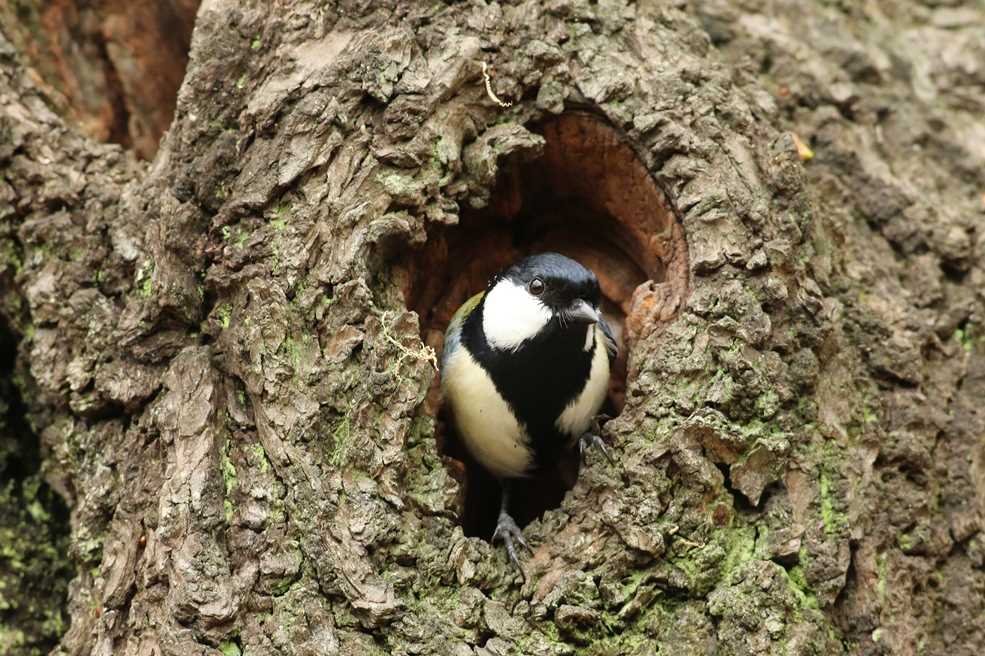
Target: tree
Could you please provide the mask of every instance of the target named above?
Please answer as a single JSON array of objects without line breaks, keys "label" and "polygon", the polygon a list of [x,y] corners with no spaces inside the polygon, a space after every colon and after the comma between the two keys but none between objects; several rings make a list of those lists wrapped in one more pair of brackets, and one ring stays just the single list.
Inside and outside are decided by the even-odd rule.
[{"label": "tree", "polygon": [[[55,654],[334,654],[972,653],[985,636],[985,468],[983,258],[985,69],[979,5],[725,2],[374,3],[211,2],[200,7],[173,123],[150,164],[77,134],[52,112],[9,40],[1,45],[0,129],[3,317],[16,350],[5,443],[42,444],[44,477],[70,508],[68,627]],[[534,550],[522,583],[498,549],[470,533],[482,531],[482,481],[461,461],[437,411],[432,353],[450,308],[514,252],[550,246],[580,253],[598,270],[629,349],[625,381],[613,381],[615,417],[605,429],[619,466],[589,455],[573,488],[525,528]],[[10,653],[29,653],[39,628],[27,622],[2,630]],[[26,618],[33,599],[50,611],[59,600],[7,592],[5,617]],[[11,536],[58,516],[12,519]],[[7,491],[6,508],[28,503],[24,491]]]}]

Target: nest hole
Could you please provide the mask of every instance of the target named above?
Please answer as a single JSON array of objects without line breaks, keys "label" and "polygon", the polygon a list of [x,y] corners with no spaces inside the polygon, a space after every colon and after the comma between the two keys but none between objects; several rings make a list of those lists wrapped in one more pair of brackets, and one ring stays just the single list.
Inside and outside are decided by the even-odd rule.
[{"label": "nest hole", "polygon": [[[665,325],[676,313],[687,291],[687,251],[684,235],[671,203],[623,135],[595,114],[570,111],[530,127],[545,138],[543,150],[537,157],[509,155],[500,160],[499,175],[486,207],[462,210],[458,225],[430,229],[427,243],[404,259],[407,306],[419,314],[423,340],[441,353],[444,331],[456,309],[473,294],[484,289],[491,276],[525,255],[553,250],[573,258],[596,272],[603,294],[603,311],[620,344],[620,355],[613,369],[604,413],[615,418],[623,408],[626,387],[628,355],[634,342]],[[427,410],[438,417],[437,442],[453,476],[460,482],[459,514],[465,534],[489,539],[495,527],[499,501],[499,484],[466,451],[441,404],[438,380],[428,395]],[[511,513],[522,526],[558,505],[577,479],[580,462],[575,451],[565,461],[515,485]]]}]

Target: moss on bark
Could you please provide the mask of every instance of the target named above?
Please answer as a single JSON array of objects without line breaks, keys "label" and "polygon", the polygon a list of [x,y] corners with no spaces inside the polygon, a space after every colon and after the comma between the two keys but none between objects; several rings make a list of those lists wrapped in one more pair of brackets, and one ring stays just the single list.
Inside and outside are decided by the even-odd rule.
[{"label": "moss on bark", "polygon": [[7,656],[37,656],[48,653],[63,635],[69,621],[66,605],[69,581],[74,570],[68,554],[69,538],[68,512],[63,501],[43,480],[38,438],[26,423],[25,410],[13,371],[16,342],[7,327],[0,325],[0,654]]},{"label": "moss on bark", "polygon": [[[381,3],[213,2],[202,7],[174,123],[153,166],[141,169],[116,150],[79,139],[47,113],[7,47],[0,85],[4,216],[11,218],[18,264],[10,277],[32,326],[18,357],[38,387],[25,404],[48,453],[47,476],[71,503],[76,577],[68,605],[73,623],[56,653],[311,653],[570,654],[729,653],[973,653],[981,638],[985,500],[983,310],[982,170],[980,8],[936,2],[854,6],[845,3],[725,2]],[[639,306],[667,310],[667,321],[632,324],[624,408],[606,430],[620,466],[590,459],[561,503],[525,527],[534,549],[523,584],[495,546],[461,531],[462,468],[448,459],[427,345],[440,347],[440,308],[409,306],[416,276],[429,275],[463,299],[474,276],[406,266],[416,251],[458,230],[533,248],[522,232],[528,193],[504,194],[498,181],[542,164],[548,119],[569,110],[591,111],[624,135],[640,165],[658,183],[687,242],[686,297],[668,293],[658,267],[674,260],[656,238]],[[477,248],[475,258],[507,251]]]}]

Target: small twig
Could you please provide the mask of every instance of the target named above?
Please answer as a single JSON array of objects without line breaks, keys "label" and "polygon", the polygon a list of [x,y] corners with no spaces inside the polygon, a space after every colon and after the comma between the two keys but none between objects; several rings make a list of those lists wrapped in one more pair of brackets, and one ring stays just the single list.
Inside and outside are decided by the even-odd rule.
[{"label": "small twig", "polygon": [[489,73],[489,68],[487,62],[481,62],[482,72],[484,79],[485,87],[488,97],[499,106],[505,108],[512,106],[513,102],[503,101],[497,96],[493,90],[491,82],[491,77]]},{"label": "small twig", "polygon": [[673,536],[676,541],[693,548],[703,548],[705,545],[701,543],[695,542],[678,535],[679,527],[675,525],[668,526],[667,535]]},{"label": "small twig", "polygon": [[434,349],[429,345],[422,343],[420,350],[416,351],[412,350],[405,346],[390,334],[387,324],[388,313],[384,311],[381,321],[382,334],[385,340],[397,349],[400,353],[396,366],[397,369],[407,357],[420,361],[425,361],[430,363],[436,372],[439,370],[436,353]]}]

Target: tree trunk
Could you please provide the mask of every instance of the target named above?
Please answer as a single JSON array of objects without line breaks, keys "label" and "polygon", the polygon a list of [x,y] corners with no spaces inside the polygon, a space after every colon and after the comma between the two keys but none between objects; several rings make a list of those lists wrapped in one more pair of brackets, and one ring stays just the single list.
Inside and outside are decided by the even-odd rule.
[{"label": "tree trunk", "polygon": [[[985,9],[974,3],[677,2],[411,3],[206,0],[199,8],[174,120],[151,164],[69,130],[51,110],[10,41],[0,40],[0,216],[2,307],[16,386],[6,386],[0,468],[15,473],[0,502],[21,514],[0,520],[11,546],[0,553],[0,653],[37,653],[58,632],[58,563],[70,562],[66,631],[52,654],[169,654],[972,654],[985,639],[985,294],[985,130]],[[451,309],[518,253],[549,248],[574,254],[597,270],[628,356],[614,374],[606,439],[618,463],[589,454],[570,491],[561,482],[528,497],[526,582],[487,539],[489,485],[461,452],[439,409],[433,353]],[[38,439],[44,456],[43,475],[71,511],[68,555],[59,556],[58,511],[24,514],[39,475],[8,464]]]},{"label": "tree trunk", "polygon": [[198,0],[12,0],[0,6],[0,24],[13,45],[34,69],[34,82],[41,86],[48,103],[87,135],[131,147],[138,156],[146,159],[153,156],[163,133],[171,122],[176,93],[186,69],[188,48]]}]

